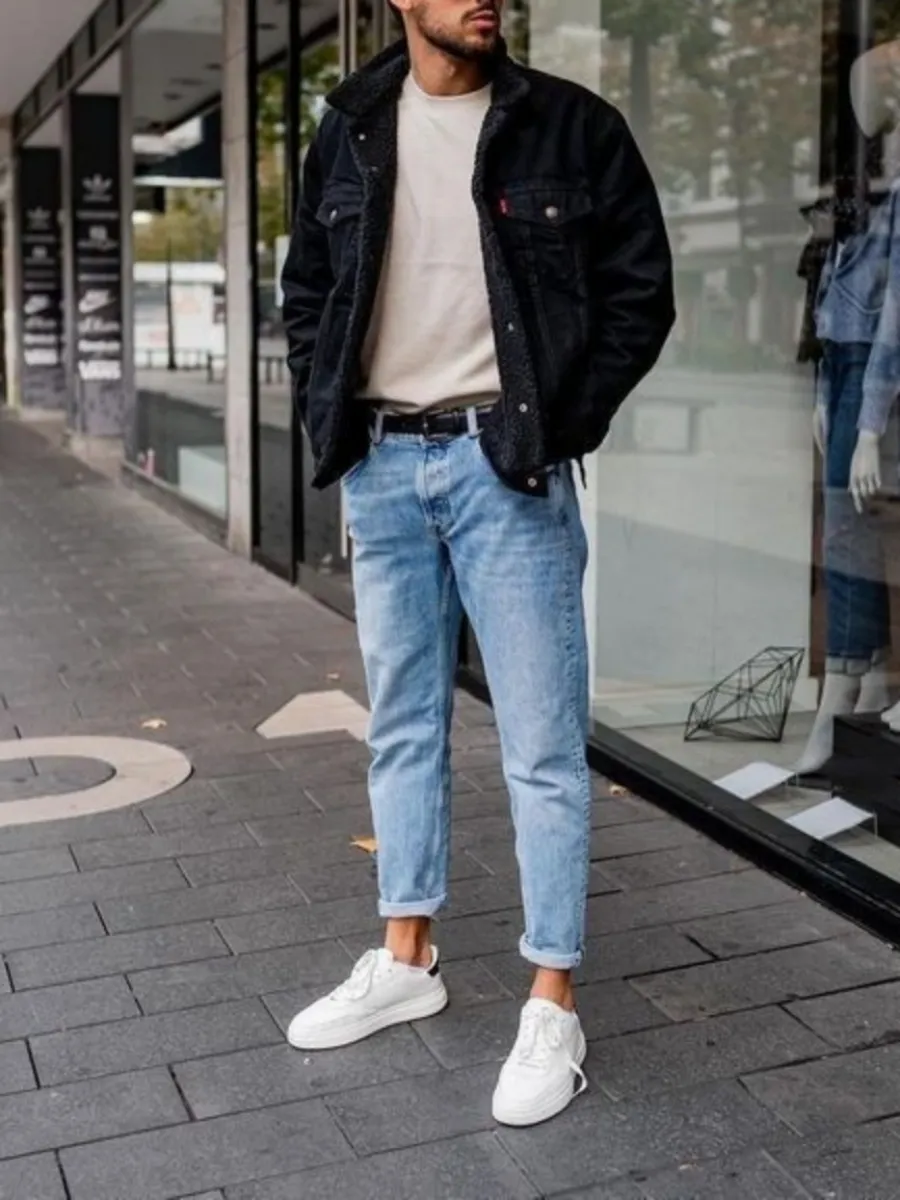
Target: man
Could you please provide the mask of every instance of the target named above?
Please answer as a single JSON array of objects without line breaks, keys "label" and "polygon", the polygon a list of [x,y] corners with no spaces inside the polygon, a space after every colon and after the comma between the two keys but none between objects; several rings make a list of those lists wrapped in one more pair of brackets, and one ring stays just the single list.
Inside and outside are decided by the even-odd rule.
[{"label": "man", "polygon": [[304,165],[303,196],[283,277],[284,309],[295,398],[311,442],[317,487],[341,480],[352,541],[358,629],[371,699],[371,803],[378,846],[379,910],[387,923],[384,947],[365,954],[342,986],[295,1017],[288,1040],[302,1050],[344,1046],[391,1025],[435,1015],[448,1003],[429,926],[446,899],[450,834],[450,724],[460,622],[464,610],[478,639],[494,704],[514,820],[525,917],[521,953],[536,968],[533,988],[492,1102],[497,1121],[526,1126],[556,1115],[584,1086],[585,1041],[576,1012],[570,972],[581,962],[588,873],[591,792],[585,752],[589,697],[582,583],[587,549],[570,465],[599,446],[619,405],[654,363],[674,320],[670,252],[654,187],[622,117],[596,95],[568,82],[525,69],[510,60],[500,34],[501,0],[396,0],[406,38],[338,86]]}]

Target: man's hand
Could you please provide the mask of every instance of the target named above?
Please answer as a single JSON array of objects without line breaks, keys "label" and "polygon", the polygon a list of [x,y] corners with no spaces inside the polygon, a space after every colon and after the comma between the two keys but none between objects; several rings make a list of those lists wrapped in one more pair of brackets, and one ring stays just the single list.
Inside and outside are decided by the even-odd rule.
[{"label": "man's hand", "polygon": [[867,504],[878,495],[882,487],[879,443],[879,436],[873,432],[862,430],[859,434],[851,462],[849,487],[857,512],[861,514],[865,511]]}]

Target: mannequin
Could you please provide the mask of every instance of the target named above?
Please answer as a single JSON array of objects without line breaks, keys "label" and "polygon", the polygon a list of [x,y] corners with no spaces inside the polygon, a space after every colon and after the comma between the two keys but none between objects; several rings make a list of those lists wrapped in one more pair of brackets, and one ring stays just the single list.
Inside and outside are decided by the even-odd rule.
[{"label": "mannequin", "polygon": [[[834,717],[858,712],[881,712],[889,703],[887,671],[890,617],[881,532],[871,505],[882,489],[881,445],[900,387],[900,193],[896,187],[880,195],[867,188],[866,196],[841,196],[836,184],[834,237],[816,300],[816,334],[823,346],[813,430],[816,445],[822,457],[825,492],[824,560],[827,584],[828,642],[826,670],[818,711],[806,746],[795,769],[798,775],[817,773],[832,755]],[[892,118],[895,70],[900,67],[900,47],[890,45],[863,54],[851,70],[851,103],[864,136],[875,136]]]}]

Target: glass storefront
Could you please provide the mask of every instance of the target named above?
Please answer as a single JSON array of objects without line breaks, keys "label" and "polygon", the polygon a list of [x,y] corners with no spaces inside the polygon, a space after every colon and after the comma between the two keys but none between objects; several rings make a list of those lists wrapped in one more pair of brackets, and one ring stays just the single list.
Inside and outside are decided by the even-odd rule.
[{"label": "glass storefront", "polygon": [[[596,744],[609,764],[624,745],[656,776],[695,780],[698,806],[830,865],[828,869],[889,887],[900,878],[899,743],[878,713],[888,707],[896,665],[891,647],[892,545],[900,492],[893,421],[880,431],[881,491],[857,513],[849,489],[868,348],[886,336],[897,300],[890,247],[893,180],[900,166],[891,71],[900,60],[900,21],[885,0],[866,5],[848,0],[693,0],[687,7],[618,0],[507,0],[506,35],[516,59],[566,77],[602,94],[626,114],[659,188],[675,255],[678,323],[658,366],[622,409],[603,448],[588,463],[582,507],[592,553],[586,595],[591,641],[591,692]],[[285,410],[287,382],[263,381],[267,351],[282,353],[276,279],[287,227],[285,148],[290,130],[279,132],[287,75],[268,64],[257,84],[261,542],[280,536],[279,562],[293,549],[300,585],[350,581],[338,490],[314,493],[302,435],[275,444],[266,413]],[[340,66],[365,57],[384,40],[387,14],[350,4],[329,21],[301,4],[297,154],[302,156]],[[467,638],[466,665],[479,674],[478,648]],[[275,125],[263,125],[274,97]],[[875,244],[883,259],[867,268]]]},{"label": "glass storefront", "polygon": [[226,349],[225,328],[224,203],[220,85],[223,52],[222,0],[163,0],[137,27],[132,36],[131,104],[135,163],[134,265],[134,331],[136,422],[127,447],[132,464],[212,516],[224,519],[227,513],[227,477],[224,422]]},{"label": "glass storefront", "polygon": [[[899,260],[895,181],[899,167],[896,86],[900,24],[893,5],[810,0],[704,3],[679,7],[637,3],[531,0],[514,6],[510,35],[517,54],[532,66],[573,78],[624,110],[659,187],[675,257],[679,320],[661,361],[619,414],[604,448],[589,462],[583,512],[593,554],[586,594],[591,633],[592,705],[598,732],[620,730],[663,760],[686,768],[746,804],[811,837],[833,860],[863,863],[891,881],[900,881],[900,741],[900,710],[889,710],[896,670],[891,613],[900,602],[891,564],[898,525],[898,447],[894,416],[900,380]],[[865,492],[880,472],[877,497]]]}]

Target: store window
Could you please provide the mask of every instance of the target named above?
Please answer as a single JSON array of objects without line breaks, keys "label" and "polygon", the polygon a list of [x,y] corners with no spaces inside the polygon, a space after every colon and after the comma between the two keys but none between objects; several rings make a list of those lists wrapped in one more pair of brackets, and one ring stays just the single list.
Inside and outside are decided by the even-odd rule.
[{"label": "store window", "polygon": [[[593,553],[586,592],[591,634],[591,693],[594,718],[830,846],[894,880],[900,879],[899,749],[880,713],[889,707],[897,664],[891,633],[900,607],[897,445],[894,416],[900,371],[900,211],[897,201],[900,24],[894,6],[810,0],[661,4],[636,0],[525,0],[512,6],[509,33],[514,53],[532,66],[567,76],[602,94],[625,112],[659,187],[675,257],[678,322],[661,361],[617,416],[605,446],[590,462],[582,509]],[[835,796],[855,806],[827,804]]]},{"label": "store window", "polygon": [[210,514],[223,520],[227,512],[227,480],[224,419],[226,354],[225,323],[224,189],[222,179],[222,129],[220,99],[222,52],[222,0],[163,0],[134,30],[132,45],[133,70],[132,99],[135,171],[134,256],[136,419],[127,450],[134,466]]}]

